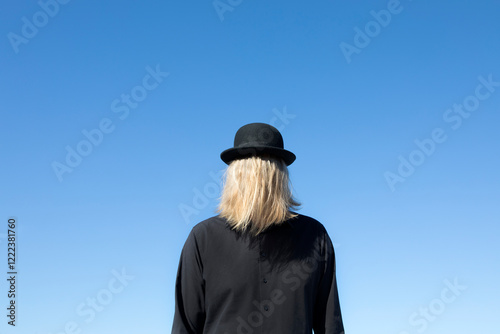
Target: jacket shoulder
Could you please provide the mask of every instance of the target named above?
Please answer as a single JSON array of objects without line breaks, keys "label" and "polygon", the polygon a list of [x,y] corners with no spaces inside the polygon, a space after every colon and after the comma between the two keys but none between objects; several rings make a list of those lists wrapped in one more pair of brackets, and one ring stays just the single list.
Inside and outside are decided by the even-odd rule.
[{"label": "jacket shoulder", "polygon": [[213,216],[206,219],[200,222],[193,226],[191,233],[197,236],[200,236],[220,231],[221,228],[225,229],[227,226],[226,220],[223,218],[217,215],[218,216]]},{"label": "jacket shoulder", "polygon": [[326,229],[322,223],[316,219],[312,217],[305,215],[296,213],[297,217],[291,219],[291,223],[295,225],[303,228],[312,229],[317,229],[319,233],[320,232],[326,232]]}]

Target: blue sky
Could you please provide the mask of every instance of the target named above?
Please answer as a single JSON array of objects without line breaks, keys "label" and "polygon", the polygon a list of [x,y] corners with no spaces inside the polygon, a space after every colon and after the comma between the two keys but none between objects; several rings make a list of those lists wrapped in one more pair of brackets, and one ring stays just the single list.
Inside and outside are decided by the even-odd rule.
[{"label": "blue sky", "polygon": [[7,262],[7,220],[16,218],[16,328],[7,324],[8,282],[0,284],[4,314],[0,329],[3,333],[170,333],[173,315],[175,278],[180,251],[192,226],[213,215],[220,189],[218,179],[225,166],[218,154],[232,145],[235,131],[247,122],[273,123],[283,134],[286,147],[298,156],[290,171],[295,196],[303,203],[301,212],[323,222],[335,245],[340,299],[347,333],[413,334],[418,333],[498,333],[500,254],[498,243],[500,210],[499,142],[500,100],[500,26],[498,1],[320,1],[310,2],[288,1],[263,2],[249,1],[62,1],[50,0],[9,2],[1,0],[0,19],[0,88],[2,92],[0,142],[2,155],[0,204],[0,242]]}]

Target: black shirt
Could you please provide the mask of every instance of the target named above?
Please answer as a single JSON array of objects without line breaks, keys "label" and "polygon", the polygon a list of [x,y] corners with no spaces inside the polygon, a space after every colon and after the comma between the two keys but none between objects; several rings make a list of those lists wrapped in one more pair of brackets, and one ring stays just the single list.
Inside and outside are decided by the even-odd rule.
[{"label": "black shirt", "polygon": [[187,239],[182,251],[176,279],[175,296],[175,310],[172,333],[213,334],[311,334],[313,329],[315,334],[344,334],[336,281],[334,248],[330,238],[322,223],[302,214],[281,224],[271,227],[255,237],[232,230],[225,219],[219,216],[214,216],[194,226]]}]

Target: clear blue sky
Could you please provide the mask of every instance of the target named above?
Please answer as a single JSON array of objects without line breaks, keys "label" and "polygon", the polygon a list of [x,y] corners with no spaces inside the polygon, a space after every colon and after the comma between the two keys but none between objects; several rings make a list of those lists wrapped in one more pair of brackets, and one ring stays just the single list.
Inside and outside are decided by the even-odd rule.
[{"label": "clear blue sky", "polygon": [[[290,169],[295,195],[304,204],[299,212],[319,219],[328,230],[336,248],[338,286],[347,334],[498,333],[500,257],[499,237],[500,201],[500,66],[499,1],[284,1],[264,2],[240,0],[202,1],[1,1],[0,20],[1,159],[0,198],[0,240],[5,270],[1,285],[2,333],[58,334],[63,333],[170,333],[174,308],[174,283],[181,248],[192,226],[214,214],[220,186],[216,180],[226,165],[218,158],[221,151],[232,146],[235,130],[249,122],[273,123],[282,131],[286,147],[298,156]],[[16,328],[7,324],[7,220],[17,218]]]}]

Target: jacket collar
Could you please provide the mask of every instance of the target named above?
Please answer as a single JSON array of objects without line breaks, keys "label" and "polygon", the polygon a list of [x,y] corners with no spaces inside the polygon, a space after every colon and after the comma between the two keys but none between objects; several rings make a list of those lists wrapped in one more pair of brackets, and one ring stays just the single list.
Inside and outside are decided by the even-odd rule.
[{"label": "jacket collar", "polygon": [[[285,221],[281,224],[279,225],[282,225],[288,228],[294,229],[295,227],[295,222],[298,218],[298,216],[293,218],[292,218]],[[218,219],[219,217],[225,224],[229,226],[229,225],[226,219],[221,217],[222,216],[218,215]],[[276,226],[275,224],[274,226]]]}]

